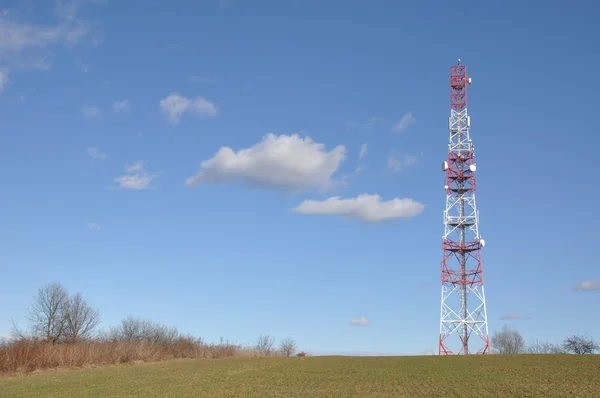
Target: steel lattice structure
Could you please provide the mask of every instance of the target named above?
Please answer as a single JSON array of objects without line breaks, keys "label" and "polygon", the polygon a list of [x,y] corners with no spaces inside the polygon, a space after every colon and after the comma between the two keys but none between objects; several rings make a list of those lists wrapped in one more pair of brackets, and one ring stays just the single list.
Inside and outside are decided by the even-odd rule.
[{"label": "steel lattice structure", "polygon": [[448,149],[448,156],[442,167],[445,172],[446,207],[444,213],[445,232],[442,240],[443,246],[443,259],[441,265],[441,281],[442,285],[439,346],[439,355],[460,354],[490,354],[490,349],[481,255],[481,249],[485,244],[479,233],[479,215],[476,205],[475,192],[476,188],[474,148],[470,135],[470,118],[467,112],[467,89],[471,82],[464,65],[459,64],[450,68],[451,104],[451,114],[449,120],[450,135]]}]

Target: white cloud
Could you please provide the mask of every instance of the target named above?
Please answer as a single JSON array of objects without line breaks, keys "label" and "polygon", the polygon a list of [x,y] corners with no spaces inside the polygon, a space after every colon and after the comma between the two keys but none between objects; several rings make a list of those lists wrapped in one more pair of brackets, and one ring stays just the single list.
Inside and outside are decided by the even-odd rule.
[{"label": "white cloud", "polygon": [[126,112],[130,110],[130,106],[131,104],[129,100],[125,99],[121,101],[116,101],[112,106],[111,108],[113,112],[117,113]]},{"label": "white cloud", "polygon": [[404,167],[409,166],[415,165],[419,161],[419,157],[415,155],[397,153],[388,157],[387,166],[394,171],[397,172],[401,171]]},{"label": "white cloud", "polygon": [[350,321],[350,324],[356,326],[366,326],[370,324],[370,321],[366,318],[355,318]]},{"label": "white cloud", "polygon": [[587,280],[580,283],[576,286],[574,290],[577,291],[595,291],[600,290],[600,280],[592,281],[594,280]]},{"label": "white cloud", "polygon": [[100,226],[96,223],[88,223],[88,229],[96,230],[100,230]]},{"label": "white cloud", "polygon": [[119,188],[123,189],[138,190],[144,190],[149,188],[150,184],[156,175],[149,175],[145,169],[143,161],[138,161],[126,167],[125,170],[127,174],[122,175],[115,178],[114,181],[118,184]]},{"label": "white cloud", "polygon": [[412,112],[407,112],[392,128],[393,131],[401,132],[406,130],[409,126],[415,123],[416,121],[415,117],[412,114]]},{"label": "white cloud", "polygon": [[199,95],[195,98],[187,98],[175,93],[173,93],[160,101],[160,107],[166,115],[169,122],[173,124],[178,124],[183,114],[186,113],[197,116],[214,117],[217,115],[217,109],[214,104]]},{"label": "white cloud", "polygon": [[213,79],[204,77],[196,76],[191,76],[189,79],[190,82],[201,83],[214,83],[215,81]]},{"label": "white cloud", "polygon": [[11,82],[9,78],[8,71],[7,69],[0,69],[0,93],[2,93],[7,87]]},{"label": "white cloud", "polygon": [[393,171],[397,172],[401,170],[401,163],[396,157],[392,156],[391,155],[388,159],[387,166],[393,170]]},{"label": "white cloud", "polygon": [[[57,0],[55,9],[58,20],[53,24],[43,25],[25,21],[16,9],[6,11],[0,14],[0,60],[10,63],[12,67],[29,68],[39,68],[41,60],[46,67],[50,67],[45,62],[45,55],[55,46],[73,46],[81,43],[87,37],[96,30],[89,21],[79,17],[79,8],[86,3],[99,3],[104,1],[94,0]],[[92,36],[92,40],[97,43],[100,37],[97,31]]]},{"label": "white cloud", "polygon": [[373,194],[360,194],[356,198],[342,199],[339,197],[331,197],[323,201],[311,200],[305,200],[298,206],[291,211],[303,214],[322,215],[341,215],[349,219],[354,219],[371,223],[375,223],[393,219],[404,218],[411,218],[423,212],[425,206],[409,198],[395,198],[388,201],[382,201],[381,195]]},{"label": "white cloud", "polygon": [[93,147],[88,147],[90,148],[85,149],[89,156],[95,159],[105,160],[107,158],[107,154],[100,152],[97,148]]},{"label": "white cloud", "polygon": [[215,183],[238,179],[246,180],[250,184],[296,190],[301,190],[314,187],[329,188],[333,185],[332,176],[338,169],[345,158],[346,149],[342,144],[327,152],[324,144],[315,142],[309,137],[302,138],[297,134],[289,135],[282,135],[268,134],[258,143],[248,148],[241,149],[236,152],[231,147],[221,147],[213,157],[202,162],[198,173],[186,180],[186,185],[193,186],[202,183]]},{"label": "white cloud", "polygon": [[367,149],[367,143],[365,143],[361,146],[360,155],[359,153],[359,158],[361,159],[366,155]]},{"label": "white cloud", "polygon": [[375,116],[373,117],[372,117],[365,123],[365,127],[367,128],[371,128],[375,126],[377,124],[383,121],[383,119],[379,117]]},{"label": "white cloud", "polygon": [[99,108],[95,106],[91,106],[87,104],[85,104],[81,107],[81,111],[82,113],[84,118],[101,118],[102,114]]}]

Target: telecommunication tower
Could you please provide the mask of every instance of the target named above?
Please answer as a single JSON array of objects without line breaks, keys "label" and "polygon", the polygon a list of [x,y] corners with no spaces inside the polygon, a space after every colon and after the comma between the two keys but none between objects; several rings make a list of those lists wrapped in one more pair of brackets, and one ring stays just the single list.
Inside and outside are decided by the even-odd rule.
[{"label": "telecommunication tower", "polygon": [[446,207],[444,212],[443,259],[441,263],[441,282],[442,286],[439,346],[439,355],[460,354],[489,354],[490,350],[481,255],[481,249],[485,244],[479,233],[479,213],[476,206],[475,192],[476,188],[474,148],[470,135],[470,117],[467,112],[467,89],[471,82],[465,67],[458,59],[458,65],[450,67],[450,97],[451,111],[448,125],[450,132],[447,158],[443,163],[442,168],[445,174]]}]

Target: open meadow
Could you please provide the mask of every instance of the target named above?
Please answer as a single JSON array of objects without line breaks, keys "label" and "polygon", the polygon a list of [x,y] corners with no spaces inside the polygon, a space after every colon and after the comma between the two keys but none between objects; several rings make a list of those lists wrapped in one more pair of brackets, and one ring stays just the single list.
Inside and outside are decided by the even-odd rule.
[{"label": "open meadow", "polygon": [[49,370],[29,375],[0,378],[0,395],[5,398],[30,397],[82,398],[87,397],[162,397],[406,397],[479,397],[483,396],[498,397],[595,397],[600,389],[600,355],[492,355],[488,356],[444,357],[431,356],[411,357],[346,357],[232,358],[165,361],[69,370]]}]

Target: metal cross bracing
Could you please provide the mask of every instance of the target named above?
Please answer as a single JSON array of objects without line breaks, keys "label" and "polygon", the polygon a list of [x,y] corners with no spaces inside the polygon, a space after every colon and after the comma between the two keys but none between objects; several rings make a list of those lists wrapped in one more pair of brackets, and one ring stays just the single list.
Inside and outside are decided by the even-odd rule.
[{"label": "metal cross bracing", "polygon": [[444,213],[443,259],[441,265],[441,281],[442,285],[439,344],[439,355],[458,354],[489,354],[490,349],[481,255],[481,249],[485,243],[479,234],[479,214],[477,210],[475,195],[476,186],[474,152],[475,148],[470,137],[470,118],[467,112],[467,88],[471,83],[464,65],[460,65],[460,59],[458,65],[450,67],[451,105],[451,112],[448,125],[450,132],[448,148],[448,156],[442,167],[445,172],[446,207]]}]

